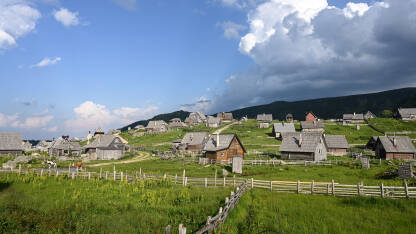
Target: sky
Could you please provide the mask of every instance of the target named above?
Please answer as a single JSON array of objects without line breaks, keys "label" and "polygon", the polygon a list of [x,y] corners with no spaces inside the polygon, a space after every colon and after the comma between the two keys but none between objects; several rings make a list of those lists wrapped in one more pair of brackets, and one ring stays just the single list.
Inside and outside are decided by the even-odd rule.
[{"label": "sky", "polygon": [[202,111],[208,114],[281,100],[296,100],[372,92],[404,87],[416,86],[415,52],[416,48],[416,0],[354,1],[332,0],[84,0],[0,0],[0,79],[2,86],[0,93],[0,131],[21,132],[24,139],[49,139],[63,135],[83,137],[90,131],[100,127],[107,130],[121,127],[138,120],[150,118],[155,115],[179,110]]}]

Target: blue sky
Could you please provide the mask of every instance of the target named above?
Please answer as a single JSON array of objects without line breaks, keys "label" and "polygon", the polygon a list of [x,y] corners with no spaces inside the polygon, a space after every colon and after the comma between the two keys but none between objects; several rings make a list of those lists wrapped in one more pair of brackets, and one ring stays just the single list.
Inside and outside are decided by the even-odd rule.
[{"label": "blue sky", "polygon": [[[262,18],[262,4],[273,3],[270,7],[273,16],[273,7],[291,0],[164,0],[93,0],[89,1],[37,0],[0,0],[0,18],[6,26],[0,27],[0,79],[4,85],[0,95],[0,131],[22,131],[24,138],[50,138],[65,134],[83,136],[89,130],[99,127],[107,129],[119,127],[132,121],[148,118],[156,114],[182,109],[191,110],[201,110],[209,113],[281,99],[291,100],[334,95],[326,85],[334,81],[326,80],[316,82],[324,86],[298,96],[285,95],[280,89],[265,89],[242,85],[250,82],[235,84],[237,80],[249,79],[253,82],[266,74],[281,74],[272,70],[282,64],[279,55],[283,50],[279,48],[268,50],[270,54],[264,54],[259,44],[266,46],[273,38],[261,38],[253,25],[257,16],[267,25],[266,18]],[[257,43],[249,50],[241,44],[244,35],[251,34],[256,35]],[[311,17],[297,17],[311,24],[319,20],[328,7],[322,7]],[[349,1],[332,1],[327,3],[341,12]],[[362,91],[349,83],[347,88],[338,94],[346,94]],[[347,19],[364,18],[359,11],[352,10],[354,15]],[[362,12],[369,12],[379,6],[372,7],[376,2],[354,1],[367,3],[370,9]],[[387,84],[373,90],[381,90],[392,86]],[[312,0],[316,3],[325,4],[325,0]],[[7,41],[7,34],[13,38],[14,42]],[[31,14],[19,9],[32,9]],[[272,81],[277,84],[284,81],[279,79]],[[302,4],[296,7],[301,12]],[[285,64],[286,68],[296,64]],[[270,55],[271,60],[264,61]],[[261,78],[261,83],[268,80]]]}]

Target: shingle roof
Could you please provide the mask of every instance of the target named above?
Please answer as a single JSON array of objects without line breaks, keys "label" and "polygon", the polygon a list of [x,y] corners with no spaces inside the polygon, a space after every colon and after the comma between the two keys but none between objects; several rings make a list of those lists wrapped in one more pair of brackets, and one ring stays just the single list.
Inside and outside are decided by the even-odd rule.
[{"label": "shingle roof", "polygon": [[21,138],[21,134],[19,133],[14,133],[0,132],[0,150],[22,150]]},{"label": "shingle roof", "polygon": [[293,118],[293,115],[290,113],[289,112],[286,116],[286,118]]},{"label": "shingle roof", "polygon": [[[387,153],[416,153],[416,149],[411,140],[408,136],[394,136],[396,137],[390,136],[379,136],[378,139]],[[396,139],[398,145],[394,146],[394,139]]]},{"label": "shingle roof", "polygon": [[163,126],[165,126],[168,124],[165,121],[161,120],[158,120],[154,121],[149,121],[149,122],[146,128],[155,128]]},{"label": "shingle roof", "polygon": [[101,135],[92,142],[84,147],[85,148],[108,148],[115,139],[117,138],[121,139],[117,136],[113,135]]},{"label": "shingle roof", "polygon": [[295,127],[293,123],[274,123],[273,125],[273,129],[274,133],[281,133],[292,132],[296,132]]},{"label": "shingle roof", "polygon": [[354,113],[355,114],[343,114],[343,120],[364,120],[364,115],[362,113],[358,114]]},{"label": "shingle roof", "polygon": [[411,118],[412,116],[415,117],[416,115],[416,108],[399,108],[398,111],[401,117],[404,118]]},{"label": "shingle roof", "polygon": [[182,122],[170,122],[169,124],[169,128],[184,128],[188,126],[184,123]]},{"label": "shingle roof", "polygon": [[[282,143],[280,147],[280,151],[283,152],[315,152],[316,148],[318,145],[321,139],[322,134],[318,133],[304,133],[297,132],[295,133],[284,133],[282,139]],[[300,136],[302,136],[302,141],[300,144],[299,138],[300,140]]]},{"label": "shingle roof", "polygon": [[95,134],[98,133],[104,133],[104,130],[101,128],[99,128],[95,130]]},{"label": "shingle roof", "polygon": [[221,118],[210,116],[209,115],[207,120],[209,125],[210,124],[220,124],[221,122]]},{"label": "shingle roof", "polygon": [[258,114],[256,120],[259,121],[272,121],[273,119],[273,118],[272,114],[266,114],[262,113],[264,114]]},{"label": "shingle roof", "polygon": [[235,136],[240,143],[245,153],[245,149],[241,142],[235,134],[220,134],[218,138],[219,140],[217,145],[217,134],[214,134],[210,136],[207,142],[204,147],[204,151],[217,151],[221,150],[228,149],[232,142]]},{"label": "shingle roof", "polygon": [[51,143],[51,144],[48,148],[56,149],[60,149],[65,150],[69,149],[77,151],[83,150],[78,142],[73,142],[65,141],[64,139],[60,138],[59,138],[57,139]]},{"label": "shingle roof", "polygon": [[204,123],[202,122],[206,121],[206,115],[201,112],[192,112],[194,113],[190,113],[188,117],[185,120],[186,123],[190,123],[197,124]]},{"label": "shingle roof", "polygon": [[324,123],[321,121],[301,121],[301,128],[304,129],[313,129],[324,128]]},{"label": "shingle roof", "polygon": [[169,121],[171,122],[181,122],[181,119],[179,118],[174,118]]},{"label": "shingle roof", "polygon": [[324,135],[324,137],[326,144],[328,148],[349,149],[349,145],[345,136],[343,135]]},{"label": "shingle roof", "polygon": [[208,133],[206,132],[192,132],[190,133],[186,133],[184,137],[181,142],[181,144],[193,145],[197,145],[204,144],[208,138]]}]

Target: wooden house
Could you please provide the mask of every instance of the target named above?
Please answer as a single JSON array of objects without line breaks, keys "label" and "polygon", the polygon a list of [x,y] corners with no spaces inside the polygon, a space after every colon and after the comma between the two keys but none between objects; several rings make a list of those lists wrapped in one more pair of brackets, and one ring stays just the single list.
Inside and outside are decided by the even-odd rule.
[{"label": "wooden house", "polygon": [[31,151],[32,149],[32,144],[28,141],[23,141],[22,143],[22,147],[25,152]]},{"label": "wooden house", "polygon": [[141,125],[138,125],[133,128],[136,130],[145,130],[145,126]]},{"label": "wooden house", "polygon": [[180,129],[187,128],[187,125],[180,120],[182,119],[176,118],[169,120],[169,124],[168,126],[169,130],[175,130]]},{"label": "wooden house", "polygon": [[20,133],[19,133],[0,132],[0,155],[6,155],[11,154],[15,155],[22,154],[23,152],[23,148],[21,142],[22,142],[21,138],[22,138]]},{"label": "wooden house", "polygon": [[101,128],[99,128],[95,130],[94,135],[93,137],[96,138],[97,136],[104,135],[105,134],[103,129]]},{"label": "wooden house", "polygon": [[283,159],[303,160],[310,161],[319,161],[327,159],[327,149],[322,134],[314,132],[298,132],[294,133],[284,133],[282,139],[282,143],[280,147],[281,157]]},{"label": "wooden house", "polygon": [[262,113],[264,114],[258,114],[256,119],[258,123],[259,122],[271,122],[273,121],[273,117],[272,114],[268,114]]},{"label": "wooden house", "polygon": [[146,127],[146,132],[151,133],[160,133],[167,132],[168,130],[168,125],[165,121],[161,120],[157,120],[153,121],[149,121],[148,125]]},{"label": "wooden house", "polygon": [[293,122],[294,120],[294,118],[292,114],[290,113],[289,112],[286,116],[286,118],[285,118],[287,122]]},{"label": "wooden house", "polygon": [[258,124],[258,128],[269,128],[270,127],[270,123],[266,122],[259,122]]},{"label": "wooden house", "polygon": [[293,123],[274,123],[273,126],[273,134],[277,139],[281,139],[282,135],[282,134],[290,132],[296,132],[295,127]]},{"label": "wooden house", "polygon": [[188,117],[186,118],[184,122],[189,125],[199,125],[207,121],[207,119],[206,115],[201,112],[192,112],[194,113],[190,113]]},{"label": "wooden house", "polygon": [[117,136],[113,135],[103,135],[98,137],[91,143],[85,146],[84,147],[86,153],[91,160],[114,160],[122,158],[125,152],[127,152],[129,148],[128,145],[124,144],[121,139]]},{"label": "wooden house", "polygon": [[342,156],[347,154],[349,147],[348,141],[344,135],[328,135],[324,134],[324,138],[328,153],[335,156]]},{"label": "wooden house", "polygon": [[416,108],[398,108],[398,117],[402,120],[416,120]]},{"label": "wooden house", "polygon": [[367,143],[365,147],[365,148],[370,150],[375,151],[376,144],[378,139],[378,136],[372,136]]},{"label": "wooden house", "polygon": [[207,141],[209,137],[207,132],[190,132],[185,134],[184,138],[182,139],[178,148],[180,150],[182,150],[194,152],[198,152],[203,150],[204,146]]},{"label": "wooden house", "polygon": [[231,121],[233,120],[233,116],[232,113],[229,113],[221,112],[217,114],[217,117],[221,119],[223,121]]},{"label": "wooden house", "polygon": [[[70,142],[68,139],[60,137],[52,142],[48,148],[48,152],[50,156],[58,157],[63,156],[80,156],[82,151],[82,149],[79,143],[80,142]],[[102,135],[97,135],[96,138],[98,138]]]},{"label": "wooden house", "polygon": [[346,123],[354,123],[363,122],[364,120],[364,114],[360,113],[360,114],[354,112],[353,114],[343,114],[343,121],[344,125]]},{"label": "wooden house", "polygon": [[206,124],[206,126],[212,128],[216,128],[220,126],[221,124],[221,118],[210,116],[208,116]]},{"label": "wooden house", "polygon": [[410,160],[415,159],[416,149],[411,140],[408,136],[379,136],[376,143],[375,150],[376,157],[379,158],[389,160],[393,159],[406,160]]},{"label": "wooden house", "polygon": [[318,117],[311,111],[307,112],[305,117],[305,121],[311,122],[318,121]]},{"label": "wooden house", "polygon": [[301,121],[301,128],[302,132],[318,132],[323,133],[325,127],[323,122],[321,121]]},{"label": "wooden house", "polygon": [[237,135],[233,134],[214,134],[209,137],[207,142],[204,147],[205,155],[206,158],[218,161],[228,161],[232,160],[233,156],[238,155],[242,156],[244,160],[244,155],[246,151],[243,145]]},{"label": "wooden house", "polygon": [[364,113],[364,119],[369,120],[367,119],[377,118],[377,116],[370,111],[367,111],[365,115]]}]

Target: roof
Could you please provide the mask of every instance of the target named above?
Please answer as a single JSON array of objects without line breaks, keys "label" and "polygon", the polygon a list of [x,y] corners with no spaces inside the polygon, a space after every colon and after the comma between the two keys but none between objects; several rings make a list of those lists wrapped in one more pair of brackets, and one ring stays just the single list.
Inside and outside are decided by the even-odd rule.
[{"label": "roof", "polygon": [[328,148],[349,149],[349,145],[345,136],[343,135],[324,135],[324,137],[326,144]]},{"label": "roof", "polygon": [[52,142],[48,148],[57,149],[67,150],[68,149],[79,151],[82,150],[82,149],[79,143],[77,142],[70,142],[65,140],[61,138],[58,138]]},{"label": "roof", "polygon": [[179,118],[174,118],[169,121],[171,122],[181,122],[181,119]]},{"label": "roof", "polygon": [[301,128],[304,129],[313,129],[324,128],[324,123],[321,121],[301,121]]},{"label": "roof", "polygon": [[229,113],[221,112],[217,114],[217,117],[227,120],[232,120],[233,118],[233,117],[232,113],[228,112]]},{"label": "roof", "polygon": [[307,112],[306,112],[305,116],[307,116],[309,114],[313,115],[316,119],[318,117],[311,111]]},{"label": "roof", "polygon": [[0,132],[0,150],[22,150],[21,138],[21,134],[19,133],[14,133]]},{"label": "roof", "polygon": [[266,114],[262,113],[264,114],[258,114],[256,120],[259,121],[272,121],[273,119],[273,118],[272,114]]},{"label": "roof", "polygon": [[416,115],[416,108],[399,108],[398,111],[401,117],[404,118],[411,118],[412,116],[415,117]]},{"label": "roof", "polygon": [[103,129],[101,128],[99,128],[95,130],[95,134],[98,133],[104,133]]},{"label": "roof", "polygon": [[[416,149],[411,140],[408,136],[394,136],[396,137],[390,136],[379,136],[378,138],[378,142],[380,142],[387,153],[416,153]],[[397,142],[396,146],[394,146],[393,142],[395,138]]]},{"label": "roof", "polygon": [[364,114],[360,113],[361,114],[352,113],[354,114],[343,114],[343,120],[364,120]]},{"label": "roof", "polygon": [[286,116],[286,118],[293,118],[293,115],[290,113],[289,112]]},{"label": "roof", "polygon": [[[297,132],[295,133],[284,133],[282,139],[282,143],[280,147],[280,151],[283,152],[315,152],[318,145],[320,143],[322,134],[318,133],[313,133]],[[302,142],[299,141],[302,136]]]},{"label": "roof", "polygon": [[146,128],[142,125],[138,125],[133,128],[137,129],[142,129]]},{"label": "roof", "polygon": [[368,110],[366,113],[365,115],[364,113],[364,117],[368,118],[369,117],[376,118],[376,115],[375,114]]},{"label": "roof", "polygon": [[208,138],[208,133],[206,132],[193,132],[189,133],[186,133],[181,142],[181,144],[193,145],[197,145],[204,144]]},{"label": "roof", "polygon": [[113,135],[101,135],[92,142],[84,147],[85,148],[106,148],[110,147],[113,141],[117,138],[121,141],[120,137]]},{"label": "roof", "polygon": [[276,132],[282,133],[291,132],[296,132],[295,127],[293,123],[274,123],[273,126],[273,130],[276,134]]},{"label": "roof", "polygon": [[210,124],[220,124],[221,122],[221,118],[210,116],[209,115],[207,120],[209,125]]},{"label": "roof", "polygon": [[206,122],[206,115],[201,112],[192,112],[194,113],[190,113],[188,117],[185,120],[186,123],[195,123],[199,124],[204,122],[205,120]]},{"label": "roof", "polygon": [[184,123],[182,122],[170,122],[169,124],[169,128],[184,128],[188,126]]},{"label": "roof", "polygon": [[234,134],[222,134],[218,135],[218,140],[219,138],[218,145],[217,144],[217,134],[213,134],[212,136],[211,134],[207,142],[204,147],[204,151],[217,151],[227,149],[229,148],[235,136],[243,149],[245,153],[246,151],[244,147],[238,137]]}]

